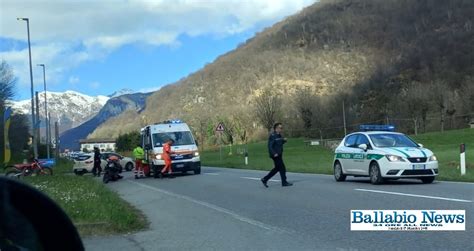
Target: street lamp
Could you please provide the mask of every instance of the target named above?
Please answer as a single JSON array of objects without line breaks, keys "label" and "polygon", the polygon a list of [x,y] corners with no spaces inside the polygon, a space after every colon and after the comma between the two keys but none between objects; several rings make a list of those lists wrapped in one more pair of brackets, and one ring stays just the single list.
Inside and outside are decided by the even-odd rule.
[{"label": "street lamp", "polygon": [[30,38],[29,23],[29,19],[27,18],[17,18],[17,20],[22,21],[26,21],[27,25],[28,44],[29,52],[29,67],[30,71],[31,91],[31,103],[32,123],[32,130],[33,140],[34,158],[37,159],[38,157],[37,138],[35,129],[37,125],[36,124],[35,114],[34,107],[34,94],[33,75],[32,70],[31,49]]},{"label": "street lamp", "polygon": [[48,116],[47,101],[47,92],[46,88],[45,71],[45,65],[43,64],[37,64],[37,66],[41,66],[43,69],[44,88],[44,92],[45,108],[45,119],[46,125],[45,123],[46,133],[46,137],[47,155],[48,160],[50,157],[50,136]]}]

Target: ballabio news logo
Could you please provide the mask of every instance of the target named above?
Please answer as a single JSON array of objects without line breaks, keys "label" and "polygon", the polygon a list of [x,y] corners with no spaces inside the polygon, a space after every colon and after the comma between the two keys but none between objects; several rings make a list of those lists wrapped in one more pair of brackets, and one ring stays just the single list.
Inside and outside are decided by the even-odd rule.
[{"label": "ballabio news logo", "polygon": [[465,210],[351,210],[351,231],[465,231],[465,223],[466,219],[465,214]]}]

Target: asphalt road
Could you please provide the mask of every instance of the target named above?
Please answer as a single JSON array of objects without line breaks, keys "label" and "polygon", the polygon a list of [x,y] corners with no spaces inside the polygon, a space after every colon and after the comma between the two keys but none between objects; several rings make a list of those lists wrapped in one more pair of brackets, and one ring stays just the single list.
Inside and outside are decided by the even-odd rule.
[{"label": "asphalt road", "polygon": [[[125,179],[109,184],[112,189],[117,191],[123,198],[144,212],[150,222],[150,229],[142,232],[118,236],[85,238],[84,243],[87,250],[266,250],[474,250],[474,184],[464,183],[436,182],[427,185],[417,181],[406,180],[394,181],[387,184],[375,186],[370,184],[367,178],[350,178],[345,182],[337,183],[332,176],[324,175],[287,173],[289,181],[295,184],[291,187],[281,187],[278,174],[269,182],[270,188],[264,188],[259,180],[266,172],[257,171],[204,167],[202,175],[186,175],[171,179],[157,180],[152,178],[136,180],[128,172]],[[350,231],[350,209],[375,210],[381,209],[392,210],[442,209],[449,210],[466,210],[466,231],[386,232]]]}]

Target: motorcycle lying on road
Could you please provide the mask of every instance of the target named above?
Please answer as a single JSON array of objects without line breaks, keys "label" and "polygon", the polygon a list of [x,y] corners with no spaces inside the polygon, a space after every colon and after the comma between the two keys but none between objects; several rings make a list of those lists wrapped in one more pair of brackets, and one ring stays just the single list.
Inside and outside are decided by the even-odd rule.
[{"label": "motorcycle lying on road", "polygon": [[107,159],[107,163],[105,167],[103,177],[103,181],[104,183],[108,183],[110,181],[115,181],[123,178],[124,177],[119,174],[121,171],[119,170],[121,170],[118,158],[114,157],[116,156],[112,156]]},{"label": "motorcycle lying on road", "polygon": [[21,164],[13,164],[15,165],[5,167],[6,171],[5,170],[5,175],[6,177],[15,178],[19,178],[22,176],[28,176],[47,175],[51,175],[53,174],[52,167],[54,165],[54,161],[47,160],[43,160],[33,159],[35,160],[31,163]]}]

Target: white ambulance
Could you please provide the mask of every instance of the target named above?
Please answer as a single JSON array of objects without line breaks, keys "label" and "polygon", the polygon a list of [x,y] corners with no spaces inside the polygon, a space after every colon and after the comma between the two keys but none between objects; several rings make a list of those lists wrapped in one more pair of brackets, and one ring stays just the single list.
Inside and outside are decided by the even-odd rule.
[{"label": "white ambulance", "polygon": [[169,120],[160,123],[149,125],[141,129],[141,144],[145,151],[145,158],[151,165],[151,169],[155,178],[157,178],[159,173],[164,166],[164,161],[162,157],[163,149],[163,145],[168,139],[172,139],[174,142],[171,149],[175,154],[171,154],[173,174],[178,172],[185,173],[192,170],[196,174],[201,174],[201,165],[197,142],[194,138],[187,124],[179,120]]}]

